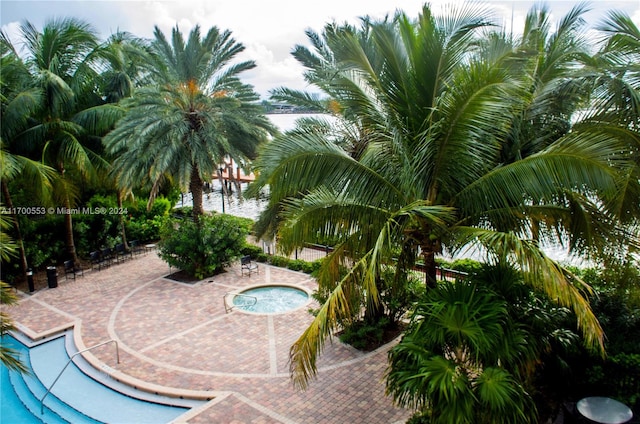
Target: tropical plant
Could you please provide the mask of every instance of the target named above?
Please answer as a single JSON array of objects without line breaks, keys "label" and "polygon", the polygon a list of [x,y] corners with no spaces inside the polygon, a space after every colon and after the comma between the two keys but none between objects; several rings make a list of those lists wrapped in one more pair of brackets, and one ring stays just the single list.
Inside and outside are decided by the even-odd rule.
[{"label": "tropical plant", "polygon": [[[339,241],[318,275],[319,288],[331,292],[312,323],[291,348],[291,368],[295,384],[303,388],[315,372],[316,356],[339,322],[362,313],[353,304],[375,307],[381,301],[376,282],[383,266],[398,263],[398,272],[406,272],[420,255],[427,269],[427,286],[436,286],[436,256],[446,248],[452,254],[466,248],[478,248],[493,260],[508,261],[522,271],[524,280],[575,312],[587,346],[602,350],[603,333],[583,294],[590,289],[542,251],[539,242],[569,237],[574,252],[606,239],[593,234],[607,235],[617,221],[610,202],[621,189],[619,176],[632,166],[617,131],[558,131],[555,124],[541,129],[545,142],[504,162],[505,147],[513,147],[514,117],[527,113],[532,99],[530,66],[507,66],[513,63],[541,60],[495,42],[493,55],[485,43],[479,43],[478,32],[489,25],[483,10],[467,5],[437,18],[426,5],[416,20],[399,11],[393,18],[376,21],[364,17],[360,28],[329,23],[321,34],[307,32],[312,48],[297,46],[293,54],[306,68],[305,78],[330,98],[327,102],[309,94],[286,89],[277,90],[274,97],[294,103],[314,103],[333,116],[335,121],[309,121],[265,146],[256,165],[260,177],[253,189],[269,186],[271,202],[255,228],[259,234],[277,235],[285,250],[300,247],[306,240],[327,237]],[[562,89],[555,93],[551,87],[559,84],[548,82],[546,98],[561,99]],[[570,111],[561,110],[555,119],[570,120]],[[599,208],[585,199],[600,199]],[[367,299],[361,303],[352,302],[354,297]]]},{"label": "tropical plant", "polygon": [[[36,108],[39,102],[39,94],[29,87],[29,81],[26,77],[27,73],[23,63],[4,34],[0,32],[1,63],[2,73],[0,77],[0,118],[2,122],[0,129],[0,181],[3,199],[13,222],[12,226],[15,233],[23,277],[26,279],[26,274],[29,267],[25,250],[24,241],[9,186],[13,181],[32,191],[34,197],[44,203],[49,196],[51,189],[51,182],[54,176],[54,170],[39,162],[19,154],[19,146],[12,142],[15,136],[26,128],[28,124],[28,118]],[[37,206],[32,203],[31,207]]]},{"label": "tropical plant", "polygon": [[411,407],[429,415],[431,423],[490,423],[494,422],[517,423],[536,422],[537,413],[531,397],[513,370],[521,359],[520,355],[526,352],[525,334],[520,330],[509,316],[506,302],[498,296],[474,283],[460,282],[442,282],[437,288],[430,290],[416,308],[410,325],[401,342],[390,351],[390,366],[387,378],[387,389],[400,405]]},{"label": "tropical plant", "polygon": [[[3,343],[5,340],[4,336],[10,331],[14,329],[13,322],[7,312],[3,309],[0,313],[0,362],[10,369],[25,373],[27,369],[20,360],[19,355],[15,350],[7,346]],[[7,261],[14,252],[16,246],[8,236],[5,231],[9,224],[3,215],[0,215],[0,260]],[[0,304],[5,305],[11,305],[17,303],[18,299],[11,286],[3,281],[0,281]]]},{"label": "tropical plant", "polygon": [[459,422],[478,423],[503,422],[539,422],[538,411],[546,417],[556,414],[560,402],[544,398],[537,409],[534,405],[534,397],[537,393],[541,375],[561,372],[567,353],[577,346],[580,337],[572,331],[574,324],[567,309],[558,307],[543,294],[537,293],[523,281],[522,274],[509,265],[500,263],[493,265],[485,265],[467,281],[443,282],[420,299],[414,310],[411,323],[401,342],[390,351],[387,389],[401,405],[415,407],[427,422]]},{"label": "tropical plant", "polygon": [[205,181],[209,181],[228,156],[241,165],[255,157],[257,147],[273,129],[257,102],[258,97],[251,87],[239,81],[239,74],[256,66],[252,61],[233,62],[245,48],[232,38],[230,32],[212,27],[203,38],[197,25],[185,40],[178,27],[173,29],[170,43],[162,32],[156,27],[148,65],[151,83],[137,91],[135,97],[123,103],[128,112],[104,141],[110,154],[117,156],[114,162],[114,173],[120,185],[128,188],[144,186],[150,188],[150,200],[154,197],[163,183],[169,179],[182,188],[187,186],[193,197],[193,217],[196,222],[203,213],[202,192]]},{"label": "tropical plant", "polygon": [[166,219],[161,231],[161,239],[158,245],[160,257],[170,265],[198,279],[214,275],[222,270],[241,255],[242,250],[246,243],[246,238],[249,232],[249,224],[245,219],[223,214],[216,214],[201,217],[199,224],[189,219]]},{"label": "tropical plant", "polygon": [[[27,21],[21,25],[20,30],[25,49],[22,81],[29,80],[28,91],[30,102],[25,117],[26,123],[5,142],[20,149],[19,153],[40,160],[57,171],[53,183],[54,202],[69,210],[78,196],[78,182],[90,179],[94,174],[96,168],[106,164],[99,155],[100,141],[98,137],[103,129],[109,127],[119,115],[117,108],[101,107],[105,101],[96,89],[96,66],[100,59],[100,51],[96,32],[90,25],[77,19],[69,18],[47,21],[41,31]],[[68,257],[77,261],[73,232],[72,214],[66,213],[65,218],[65,240]],[[3,37],[11,51],[16,51],[7,39]]]}]

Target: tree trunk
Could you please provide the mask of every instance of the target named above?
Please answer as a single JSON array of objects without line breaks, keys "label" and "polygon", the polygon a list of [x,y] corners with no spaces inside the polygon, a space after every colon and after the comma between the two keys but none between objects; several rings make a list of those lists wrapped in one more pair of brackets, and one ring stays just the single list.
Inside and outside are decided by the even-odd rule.
[{"label": "tree trunk", "polygon": [[69,197],[65,192],[64,197],[65,208],[67,211],[64,218],[65,224],[65,242],[67,251],[68,259],[73,260],[76,265],[78,261],[74,240],[73,231],[73,227],[72,214],[70,213],[71,205]]},{"label": "tree trunk", "polygon": [[199,217],[204,214],[203,203],[203,191],[204,183],[200,175],[198,166],[194,165],[191,173],[190,186],[190,190],[192,194],[193,216],[194,222],[199,223]]},{"label": "tree trunk", "polygon": [[118,209],[119,219],[119,223],[121,230],[122,242],[127,250],[129,248],[127,241],[125,226],[124,214],[122,213],[123,207],[122,192],[119,188],[116,192]]},{"label": "tree trunk", "polygon": [[435,288],[437,284],[437,270],[435,258],[435,252],[432,250],[424,250],[423,248],[422,253],[424,259],[425,281],[426,287],[430,289]]},{"label": "tree trunk", "polygon": [[17,241],[20,257],[21,265],[24,281],[27,281],[27,276],[28,264],[25,250],[18,219],[14,211],[14,207],[12,201],[7,185],[5,181],[1,181],[2,191],[4,197],[4,201],[6,205],[9,209],[11,213],[10,214],[13,221],[16,233]]}]

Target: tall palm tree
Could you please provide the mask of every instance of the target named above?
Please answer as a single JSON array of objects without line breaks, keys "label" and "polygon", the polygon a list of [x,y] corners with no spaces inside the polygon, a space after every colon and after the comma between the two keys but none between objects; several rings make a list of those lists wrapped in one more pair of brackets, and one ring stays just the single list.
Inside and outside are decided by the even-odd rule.
[{"label": "tall palm tree", "polygon": [[[136,88],[144,85],[147,80],[148,74],[145,70],[145,65],[149,62],[148,47],[146,41],[126,32],[117,32],[109,37],[94,53],[98,58],[97,72],[95,78],[100,87],[99,91],[103,93],[105,104],[97,108],[100,115],[98,120],[87,114],[86,125],[92,127],[92,133],[103,136],[110,131],[117,120],[124,116],[124,109],[118,105],[122,101],[133,96]],[[112,172],[114,158],[103,152],[102,156],[109,162],[109,167],[100,170],[100,178],[105,188],[113,189],[116,194],[118,209],[122,210],[123,202],[125,198],[132,195],[131,189],[120,187]],[[128,247],[125,227],[125,214],[118,215],[122,241]],[[104,119],[104,111],[107,107],[111,112],[113,119]]]},{"label": "tall palm tree", "polygon": [[[27,368],[20,360],[19,353],[5,345],[0,344],[0,362],[10,369],[22,372],[26,372]],[[4,216],[0,215],[0,260],[7,261],[13,254],[16,246],[8,236],[5,231],[9,225]],[[5,305],[11,305],[17,303],[18,299],[11,286],[3,281],[0,281],[0,304]],[[10,316],[4,310],[0,312],[0,341],[4,341],[4,335],[14,329],[13,322]]]},{"label": "tall palm tree", "polygon": [[[53,184],[54,195],[61,206],[70,209],[78,193],[76,182],[90,178],[96,166],[105,165],[97,152],[100,146],[98,138],[93,137],[84,125],[88,122],[106,125],[107,119],[99,119],[95,109],[103,100],[95,88],[95,69],[92,67],[97,59],[95,52],[98,47],[98,41],[95,31],[87,24],[78,19],[48,20],[41,31],[27,21],[20,28],[25,48],[24,62],[31,82],[31,89],[38,93],[40,102],[29,116],[27,127],[14,135],[13,143],[23,149],[24,154],[39,159],[56,170],[57,176]],[[68,257],[77,261],[73,232],[72,214],[65,214],[65,241]]]},{"label": "tall palm tree", "polygon": [[39,162],[28,158],[17,153],[20,149],[14,142],[14,137],[28,127],[31,114],[35,112],[41,102],[40,92],[30,87],[27,69],[4,33],[0,33],[1,63],[2,73],[0,77],[0,115],[2,122],[0,129],[0,180],[2,201],[9,210],[13,224],[23,277],[27,278],[28,264],[19,222],[13,202],[9,186],[12,181],[18,180],[23,187],[28,187],[33,190],[36,198],[41,204],[46,204],[51,192],[51,182],[55,176],[53,169]]},{"label": "tall palm tree", "polygon": [[252,61],[234,62],[245,47],[232,38],[230,31],[221,31],[216,27],[211,28],[203,38],[198,25],[191,31],[187,41],[177,27],[172,30],[171,43],[157,27],[151,47],[151,58],[148,68],[152,82],[136,92],[136,96],[123,103],[127,109],[126,115],[104,140],[109,153],[118,156],[114,163],[114,172],[122,187],[149,185],[152,199],[169,176],[182,187],[188,187],[193,197],[193,214],[196,221],[203,212],[202,191],[205,182],[210,180],[227,156],[242,164],[255,157],[257,147],[274,130],[257,103],[258,98],[252,87],[240,81],[239,74],[256,66]]},{"label": "tall palm tree", "polygon": [[[573,235],[570,198],[617,192],[618,171],[630,165],[620,154],[618,138],[605,132],[561,134],[543,149],[505,163],[501,154],[513,130],[514,115],[522,114],[531,95],[527,81],[531,76],[516,72],[520,67],[506,67],[504,55],[484,52],[477,36],[488,24],[483,11],[473,5],[449,10],[447,16],[435,17],[427,5],[415,21],[400,11],[394,18],[375,21],[364,19],[360,28],[327,24],[322,35],[308,32],[312,48],[297,47],[293,54],[307,69],[306,78],[330,98],[320,103],[339,123],[308,125],[274,140],[262,151],[257,167],[260,176],[255,189],[269,185],[271,198],[268,210],[262,215],[258,228],[262,234],[277,234],[283,247],[291,249],[319,235],[339,240],[334,252],[323,265],[318,278],[320,288],[331,292],[312,323],[291,348],[291,368],[295,384],[304,388],[316,370],[316,357],[340,321],[361,313],[351,308],[353,296],[362,297],[366,306],[379,304],[376,281],[382,266],[397,262],[409,266],[420,256],[427,268],[427,285],[436,285],[435,258],[445,247],[454,252],[467,248],[480,248],[497,261],[507,259],[523,271],[525,280],[574,311],[589,347],[602,350],[602,331],[583,294],[589,289],[543,252],[533,233],[552,238],[557,227]],[[291,101],[314,102],[313,96],[285,89],[276,92],[277,97]],[[580,211],[596,222],[603,210]],[[344,150],[344,145],[359,146],[357,150]],[[358,143],[344,141],[356,138]]]}]

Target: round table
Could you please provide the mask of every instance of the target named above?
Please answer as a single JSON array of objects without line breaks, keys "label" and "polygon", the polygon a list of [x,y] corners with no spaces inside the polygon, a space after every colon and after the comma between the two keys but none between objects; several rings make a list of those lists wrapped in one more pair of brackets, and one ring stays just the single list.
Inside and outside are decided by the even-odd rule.
[{"label": "round table", "polygon": [[586,397],[577,402],[577,411],[583,416],[595,422],[603,424],[621,424],[627,422],[632,418],[633,414],[630,408],[618,401],[607,397]]}]

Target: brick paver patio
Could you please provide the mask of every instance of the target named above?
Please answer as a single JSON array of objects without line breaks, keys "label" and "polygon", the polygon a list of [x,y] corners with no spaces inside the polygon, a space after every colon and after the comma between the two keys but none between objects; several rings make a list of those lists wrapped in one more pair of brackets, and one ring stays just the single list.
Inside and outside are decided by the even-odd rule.
[{"label": "brick paver patio", "polygon": [[22,295],[22,302],[8,310],[21,331],[35,340],[74,327],[77,347],[81,349],[112,339],[117,340],[120,348],[120,364],[115,364],[112,346],[106,345],[84,355],[96,367],[111,373],[114,378],[142,389],[168,395],[211,399],[206,404],[183,415],[177,422],[205,423],[402,423],[410,417],[411,412],[394,406],[384,392],[384,375],[388,346],[370,353],[360,352],[335,340],[327,344],[319,362],[319,374],[306,391],[295,390],[289,377],[288,358],[289,348],[306,327],[312,318],[307,311],[311,304],[283,314],[253,314],[238,310],[226,313],[223,298],[226,293],[261,284],[287,284],[313,290],[316,282],[305,274],[260,264],[260,273],[241,276],[239,263],[231,267],[223,274],[191,284],[180,283],[166,278],[170,268],[151,252],[100,271],[87,271],[75,280],[59,277],[59,287]]}]

